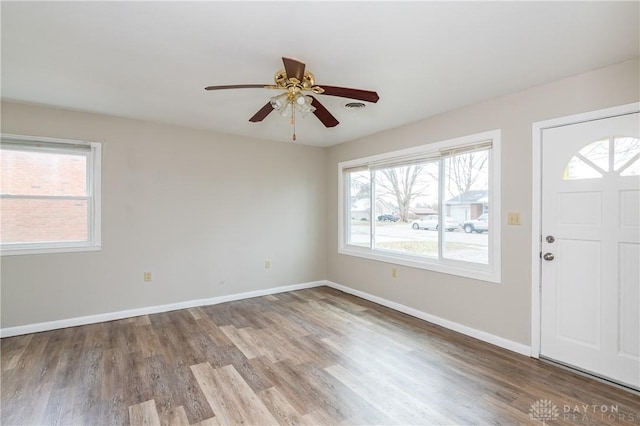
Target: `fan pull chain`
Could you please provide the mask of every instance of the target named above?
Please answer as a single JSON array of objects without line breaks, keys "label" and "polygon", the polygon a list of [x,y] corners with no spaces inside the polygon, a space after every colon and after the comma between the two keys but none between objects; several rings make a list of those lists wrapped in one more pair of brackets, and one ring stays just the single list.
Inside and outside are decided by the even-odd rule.
[{"label": "fan pull chain", "polygon": [[296,140],[295,125],[295,107],[292,103],[292,106],[291,123],[293,126],[293,133],[292,140],[294,141]]}]

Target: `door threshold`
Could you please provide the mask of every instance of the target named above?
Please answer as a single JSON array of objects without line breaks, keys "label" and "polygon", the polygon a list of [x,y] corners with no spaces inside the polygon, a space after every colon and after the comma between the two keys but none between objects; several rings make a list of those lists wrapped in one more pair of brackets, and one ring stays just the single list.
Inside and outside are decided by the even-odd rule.
[{"label": "door threshold", "polygon": [[601,376],[589,371],[581,369],[572,365],[568,364],[546,357],[541,354],[538,359],[544,362],[587,378],[593,379],[597,381],[631,393],[640,396],[640,388],[636,388],[630,385],[617,382],[607,377]]}]

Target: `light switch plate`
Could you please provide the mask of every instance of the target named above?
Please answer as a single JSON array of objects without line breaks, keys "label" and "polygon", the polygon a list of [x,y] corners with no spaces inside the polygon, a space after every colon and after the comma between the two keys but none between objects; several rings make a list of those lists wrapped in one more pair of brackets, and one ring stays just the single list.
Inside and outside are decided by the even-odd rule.
[{"label": "light switch plate", "polygon": [[508,215],[508,224],[511,225],[521,225],[521,214],[518,212],[509,212]]}]

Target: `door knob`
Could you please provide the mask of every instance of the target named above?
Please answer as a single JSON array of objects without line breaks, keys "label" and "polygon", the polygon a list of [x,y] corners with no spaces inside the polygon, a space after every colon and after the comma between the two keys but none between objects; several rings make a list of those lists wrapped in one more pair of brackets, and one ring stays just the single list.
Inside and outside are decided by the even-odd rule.
[{"label": "door knob", "polygon": [[553,253],[546,253],[543,255],[543,259],[547,261],[552,261],[554,258],[555,257]]}]

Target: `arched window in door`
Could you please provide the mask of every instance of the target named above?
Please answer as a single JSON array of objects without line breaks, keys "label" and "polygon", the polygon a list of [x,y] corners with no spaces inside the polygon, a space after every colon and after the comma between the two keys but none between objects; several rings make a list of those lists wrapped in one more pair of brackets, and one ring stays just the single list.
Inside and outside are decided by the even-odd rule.
[{"label": "arched window in door", "polygon": [[571,158],[564,169],[563,180],[569,180],[601,178],[606,174],[611,173],[621,176],[640,176],[640,139],[632,137],[619,136],[615,136],[598,140],[587,145]]}]

